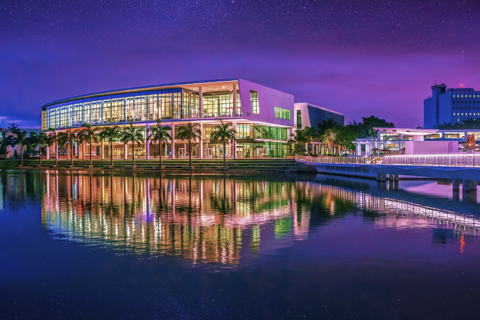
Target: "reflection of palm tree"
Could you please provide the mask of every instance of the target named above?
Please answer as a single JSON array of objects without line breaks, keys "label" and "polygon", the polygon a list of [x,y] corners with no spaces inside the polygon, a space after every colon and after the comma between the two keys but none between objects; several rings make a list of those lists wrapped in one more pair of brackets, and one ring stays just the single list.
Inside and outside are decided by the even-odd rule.
[{"label": "reflection of palm tree", "polygon": [[216,195],[212,194],[210,196],[210,200],[211,206],[212,208],[217,210],[221,213],[225,214],[230,212],[232,211],[232,207],[230,203],[230,201],[227,201],[226,196],[226,176],[224,176],[223,181],[223,195],[221,201],[219,201],[219,199]]},{"label": "reflection of palm tree", "polygon": [[113,182],[113,171],[111,171],[110,174],[110,188],[111,194],[110,203],[112,208],[114,207],[113,202],[114,204],[113,198],[114,200],[114,196],[113,189],[114,189]]}]

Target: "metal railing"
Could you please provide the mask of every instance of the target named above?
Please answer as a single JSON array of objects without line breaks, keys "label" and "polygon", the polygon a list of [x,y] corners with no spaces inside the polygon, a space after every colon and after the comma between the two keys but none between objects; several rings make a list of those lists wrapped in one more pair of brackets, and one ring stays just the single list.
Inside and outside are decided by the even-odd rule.
[{"label": "metal railing", "polygon": [[302,156],[296,155],[295,159],[298,161],[307,163],[330,164],[364,164],[387,165],[421,166],[457,167],[480,167],[480,154],[447,154],[443,155],[393,155],[375,156],[373,160],[362,157],[327,157],[329,156],[320,157]]},{"label": "metal railing", "polygon": [[398,165],[421,166],[436,166],[459,167],[480,167],[480,154],[452,154],[448,155],[408,155],[386,156],[383,157],[383,164],[388,165]]},{"label": "metal railing", "polygon": [[339,157],[321,156],[317,157],[307,156],[296,155],[295,157],[296,161],[304,162],[307,163],[330,164],[366,164],[365,157]]}]

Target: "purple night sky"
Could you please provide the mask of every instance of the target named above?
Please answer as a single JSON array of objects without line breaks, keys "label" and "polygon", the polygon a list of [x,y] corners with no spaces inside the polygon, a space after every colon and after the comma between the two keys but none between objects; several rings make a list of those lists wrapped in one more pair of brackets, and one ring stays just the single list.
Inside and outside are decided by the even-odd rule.
[{"label": "purple night sky", "polygon": [[141,0],[137,1],[79,0],[3,0],[0,5],[0,127],[15,120],[24,127],[40,127],[41,105],[62,98],[107,90],[169,83],[216,79],[241,78],[294,94],[296,102],[309,102],[347,114],[347,122],[374,114],[400,126],[423,125],[423,100],[431,93],[430,86],[437,82],[452,87],[464,86],[480,89],[480,0],[384,1],[330,0],[326,1],[222,0],[173,1]]}]

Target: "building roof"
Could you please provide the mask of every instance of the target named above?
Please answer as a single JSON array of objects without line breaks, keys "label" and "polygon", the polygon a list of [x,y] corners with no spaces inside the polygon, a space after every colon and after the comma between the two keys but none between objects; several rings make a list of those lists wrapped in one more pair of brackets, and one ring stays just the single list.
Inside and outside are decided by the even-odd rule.
[{"label": "building roof", "polygon": [[375,127],[372,129],[389,134],[393,134],[412,135],[420,135],[422,136],[434,134],[440,131],[437,129],[422,129],[402,128],[389,128],[379,127]]},{"label": "building roof", "polygon": [[137,87],[124,89],[120,89],[100,92],[77,96],[72,97],[59,100],[48,103],[42,106],[42,110],[46,110],[47,107],[58,104],[68,102],[85,99],[106,96],[147,91],[166,89],[174,87],[189,87],[196,84],[212,84],[220,82],[235,82],[241,79],[225,79],[221,80],[214,80],[200,81],[188,82],[174,83],[164,84],[149,86]]},{"label": "building roof", "polygon": [[[336,111],[323,107],[311,104],[311,103],[304,102],[301,102],[297,104],[306,104],[308,106],[310,106],[316,108],[333,113],[338,114],[343,116],[343,114],[337,111]],[[298,103],[294,103],[296,104]]]}]

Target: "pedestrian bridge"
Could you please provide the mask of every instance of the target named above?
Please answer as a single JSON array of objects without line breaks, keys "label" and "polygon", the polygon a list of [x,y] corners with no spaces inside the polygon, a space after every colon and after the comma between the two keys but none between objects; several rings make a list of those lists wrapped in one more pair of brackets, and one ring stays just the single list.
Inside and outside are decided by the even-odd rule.
[{"label": "pedestrian bridge", "polygon": [[420,155],[380,156],[376,157],[369,162],[365,157],[314,157],[296,156],[296,161],[303,165],[305,170],[314,171],[318,173],[350,176],[362,178],[375,179],[381,183],[388,182],[394,188],[399,179],[425,178],[430,179],[446,179],[451,181],[454,194],[460,192],[460,186],[464,194],[474,194],[476,199],[477,183],[480,179],[480,154],[464,154],[460,155]]}]

